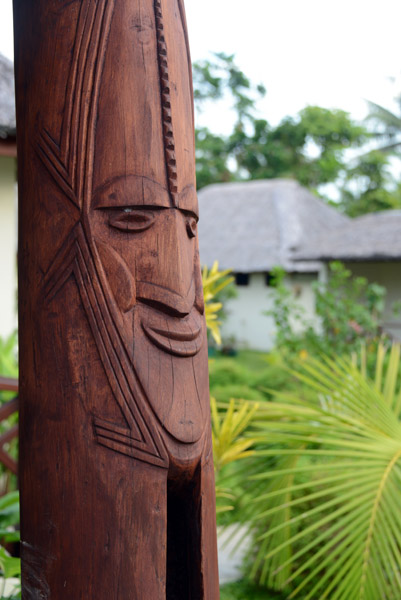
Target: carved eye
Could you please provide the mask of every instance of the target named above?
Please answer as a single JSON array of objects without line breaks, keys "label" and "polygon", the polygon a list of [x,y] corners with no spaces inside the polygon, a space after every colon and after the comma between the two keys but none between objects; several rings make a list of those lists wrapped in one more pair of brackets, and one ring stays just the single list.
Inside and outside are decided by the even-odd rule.
[{"label": "carved eye", "polygon": [[190,216],[187,220],[187,226],[186,224],[187,231],[189,238],[192,238],[196,236],[197,228],[197,223],[195,218],[191,217]]},{"label": "carved eye", "polygon": [[109,225],[114,228],[124,231],[133,232],[141,232],[146,230],[152,226],[156,217],[153,212],[134,209],[128,207],[109,217]]}]

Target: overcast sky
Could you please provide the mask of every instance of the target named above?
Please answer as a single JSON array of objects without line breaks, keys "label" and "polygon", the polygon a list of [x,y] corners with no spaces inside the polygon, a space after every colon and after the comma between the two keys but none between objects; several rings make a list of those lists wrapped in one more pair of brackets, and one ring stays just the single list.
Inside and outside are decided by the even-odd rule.
[{"label": "overcast sky", "polygon": [[[261,115],[274,123],[287,114],[294,114],[307,104],[341,108],[349,111],[358,119],[366,113],[364,98],[392,107],[393,96],[401,92],[401,0],[272,0],[186,0],[186,5],[193,60],[207,57],[209,52],[220,51],[235,53],[239,67],[256,82],[263,82],[267,89],[267,96],[260,107]],[[12,0],[0,0],[0,51],[12,59]],[[220,125],[224,128],[224,115],[209,115],[214,130]]]}]

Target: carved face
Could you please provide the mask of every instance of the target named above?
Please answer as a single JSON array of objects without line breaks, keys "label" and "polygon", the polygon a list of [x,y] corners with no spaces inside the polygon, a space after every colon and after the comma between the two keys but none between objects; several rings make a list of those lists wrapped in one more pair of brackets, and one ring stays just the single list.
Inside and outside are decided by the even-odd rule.
[{"label": "carved face", "polygon": [[[99,279],[117,335],[111,335],[116,354],[123,347],[150,405],[164,428],[181,443],[198,441],[208,421],[209,406],[207,368],[207,350],[197,236],[198,209],[195,185],[195,160],[191,71],[182,0],[143,0],[139,2],[116,3],[116,12],[111,22],[104,59],[103,72],[113,74],[109,79],[99,77],[96,118],[93,122],[92,158],[87,162],[94,165],[90,175],[90,187],[84,203],[84,227]],[[121,35],[126,36],[125,44],[121,43]]]},{"label": "carved face", "polygon": [[[99,269],[118,328],[150,403],[167,430],[181,441],[190,442],[198,440],[204,428],[204,413],[207,407],[207,396],[201,390],[207,368],[203,297],[198,257],[196,194],[185,191],[185,208],[172,208],[169,194],[157,183],[134,176],[118,177],[102,186],[95,192],[89,221],[91,237],[94,241],[101,267]],[[202,358],[196,358],[203,348]]]},{"label": "carved face", "polygon": [[[69,212],[78,218],[46,274],[46,296],[50,302],[72,271],[75,275],[81,297],[114,397],[121,409],[124,422],[121,426],[104,422],[95,426],[98,438],[124,453],[139,452],[161,460],[161,451],[152,454],[152,434],[145,428],[150,406],[164,430],[179,442],[190,443],[199,441],[208,423],[209,406],[207,349],[196,229],[198,210],[195,186],[195,158],[191,69],[183,0],[142,0],[138,2],[117,2],[106,0],[83,0],[80,4],[76,41],[67,82],[64,115],[59,140],[56,144],[57,134],[42,126],[38,141],[38,154],[67,201]],[[186,454],[180,445],[178,454]]]}]

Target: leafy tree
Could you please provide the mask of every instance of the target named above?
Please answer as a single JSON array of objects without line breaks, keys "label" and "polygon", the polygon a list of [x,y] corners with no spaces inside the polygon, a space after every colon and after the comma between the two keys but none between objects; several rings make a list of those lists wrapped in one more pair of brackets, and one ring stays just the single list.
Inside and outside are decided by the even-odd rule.
[{"label": "leafy tree", "polygon": [[225,99],[230,103],[233,111],[233,125],[231,133],[225,135],[214,133],[204,126],[196,129],[197,165],[198,188],[215,182],[281,177],[293,177],[304,185],[314,188],[322,184],[335,181],[341,172],[346,169],[345,152],[348,148],[360,146],[367,138],[366,128],[353,122],[346,112],[310,106],[305,108],[296,117],[286,117],[276,126],[271,126],[267,120],[259,118],[256,107],[257,100],[265,94],[263,86],[254,85],[236,65],[233,56],[221,53],[214,55],[213,60],[204,60],[194,64],[194,93],[197,110],[201,112],[207,103]]},{"label": "leafy tree", "polygon": [[[401,150],[401,118],[382,107],[371,103],[370,121],[375,123],[377,127],[373,131],[351,119],[349,114],[341,110],[331,110],[315,106],[308,106],[294,116],[285,117],[276,127],[257,114],[257,100],[265,94],[263,86],[254,85],[235,63],[234,56],[220,53],[209,59],[194,63],[194,93],[197,110],[202,113],[208,103],[224,99],[229,102],[233,113],[232,131],[226,135],[216,133],[204,126],[196,129],[197,179],[199,188],[217,182],[222,183],[231,181],[283,177],[294,178],[303,185],[322,193],[321,185],[332,183],[337,187],[339,199],[335,206],[353,217],[370,212],[401,207],[401,187],[391,174],[389,167],[390,155]],[[350,150],[358,149],[374,136],[385,142],[377,151],[361,154],[350,161]]]},{"label": "leafy tree", "polygon": [[227,146],[227,141],[222,137],[212,133],[207,128],[203,127],[195,130],[196,152],[196,163],[197,185],[199,189],[213,183],[225,183],[235,180],[235,176],[230,165],[230,158]]},{"label": "leafy tree", "polygon": [[249,135],[244,131],[234,131],[229,140],[229,145],[237,160],[238,168],[247,174],[247,178],[254,179],[280,177],[293,177],[306,186],[315,188],[321,184],[335,181],[339,175],[346,167],[345,150],[350,147],[359,146],[366,138],[366,130],[352,121],[346,112],[338,110],[331,110],[309,105],[294,118],[286,116],[277,127],[271,127],[267,121],[254,119],[251,124],[254,130]]},{"label": "leafy tree", "polygon": [[315,282],[314,287],[316,302],[316,313],[320,326],[308,323],[301,308],[285,284],[285,272],[279,268],[274,271],[275,278],[274,301],[272,310],[267,313],[273,316],[277,331],[276,343],[278,348],[284,352],[303,355],[317,355],[324,353],[331,356],[340,355],[348,355],[360,347],[361,339],[376,339],[380,332],[380,318],[384,309],[385,288],[375,283],[369,283],[365,277],[353,277],[351,271],[345,268],[342,263],[335,261],[329,264],[329,277],[327,282]]},{"label": "leafy tree", "polygon": [[230,97],[232,106],[235,112],[235,120],[236,124],[243,123],[248,119],[252,119],[255,112],[255,103],[257,99],[264,96],[266,91],[263,85],[253,85],[246,75],[241,71],[235,63],[235,59],[234,55],[228,55],[224,53],[213,53],[214,61],[206,60],[195,62],[193,66],[194,88],[194,98],[197,109],[201,111],[205,102],[210,100],[215,101],[227,96]]},{"label": "leafy tree", "polygon": [[[376,139],[384,142],[379,145],[378,150],[384,153],[396,153],[400,154],[401,148],[401,116],[394,113],[388,109],[376,103],[370,101],[368,102],[369,112],[367,119],[375,125],[375,129],[373,131],[373,135]],[[396,100],[401,112],[401,95],[396,98]]]},{"label": "leafy tree", "polygon": [[[241,130],[254,119],[256,100],[266,93],[262,85],[254,86],[241,70],[236,66],[233,55],[227,55],[223,53],[215,53],[212,60],[206,60],[195,62],[193,66],[195,107],[199,113],[203,111],[207,103],[217,101],[224,98],[232,105],[234,123],[233,131]],[[197,186],[201,188],[212,183],[222,183],[232,181],[239,178],[238,168],[235,162],[229,135],[224,136],[212,132],[204,126],[195,129],[197,168]]]},{"label": "leafy tree", "polygon": [[375,150],[358,158],[356,165],[347,170],[346,179],[342,194],[341,207],[349,216],[354,217],[364,214],[374,212],[390,209],[396,209],[401,207],[401,183],[396,181],[389,170],[389,156],[379,150]]},{"label": "leafy tree", "polygon": [[[401,208],[401,183],[397,181],[389,168],[390,160],[395,157],[401,158],[401,117],[384,107],[372,102],[368,102],[369,108],[369,114],[366,120],[369,125],[369,137],[379,143],[376,149],[358,156],[347,169],[341,194],[341,207],[348,215],[353,217],[372,212]],[[396,99],[401,110],[401,96]]]}]

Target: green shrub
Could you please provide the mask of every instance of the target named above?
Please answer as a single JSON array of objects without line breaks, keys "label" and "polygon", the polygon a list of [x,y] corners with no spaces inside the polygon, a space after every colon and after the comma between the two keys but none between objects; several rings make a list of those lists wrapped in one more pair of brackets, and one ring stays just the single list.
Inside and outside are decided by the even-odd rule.
[{"label": "green shrub", "polygon": [[245,580],[242,581],[226,584],[221,587],[221,591],[220,600],[283,600],[286,598],[278,592],[269,591]]},{"label": "green shrub", "polygon": [[375,283],[370,283],[365,277],[355,277],[341,262],[332,262],[329,266],[329,274],[327,282],[315,282],[313,286],[316,300],[315,305],[318,324],[308,322],[301,307],[284,283],[285,272],[281,269],[275,269],[274,303],[272,309],[266,313],[273,317],[277,331],[277,347],[285,352],[287,358],[291,354],[318,355],[323,353],[331,356],[349,354],[359,350],[361,340],[372,340],[380,336],[380,319],[384,311],[385,288]]},{"label": "green shrub", "polygon": [[210,363],[210,384],[212,388],[228,385],[234,385],[238,384],[243,385],[247,385],[251,379],[249,371],[246,368],[242,367],[238,360],[234,358],[225,358],[213,359]]},{"label": "green shrub", "polygon": [[[17,342],[17,334],[13,333],[7,338],[0,338],[0,376],[3,377],[18,378]],[[0,404],[5,402],[13,398],[15,394],[12,392],[4,391],[0,391]]]},{"label": "green shrub", "polygon": [[232,399],[245,399],[249,401],[257,401],[264,400],[265,396],[262,392],[243,384],[234,384],[230,385],[211,387],[211,394],[215,397],[218,402],[222,402],[227,403]]}]

